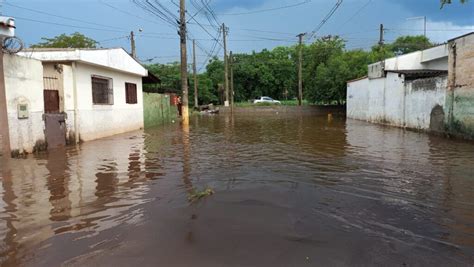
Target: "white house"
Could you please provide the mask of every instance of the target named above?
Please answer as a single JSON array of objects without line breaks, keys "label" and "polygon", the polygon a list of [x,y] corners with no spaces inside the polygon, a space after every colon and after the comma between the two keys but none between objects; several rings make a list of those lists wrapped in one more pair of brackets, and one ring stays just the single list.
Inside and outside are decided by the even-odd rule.
[{"label": "white house", "polygon": [[445,132],[474,140],[474,70],[474,32],[450,40],[445,44],[428,49],[384,60],[368,66],[368,76],[347,83],[347,117],[371,122],[434,132]]},{"label": "white house", "polygon": [[434,110],[439,106],[443,107],[446,99],[448,60],[448,45],[444,44],[429,49],[391,58],[369,65],[367,77],[348,82],[347,93],[347,114],[348,118],[417,129],[430,129],[430,127],[438,129],[440,125],[433,125],[431,117]]},{"label": "white house", "polygon": [[17,55],[4,55],[5,87],[10,138],[10,144],[12,151],[29,153],[37,149],[44,148],[44,143],[51,147],[65,144],[66,140],[72,143],[87,141],[143,128],[143,103],[142,80],[148,73],[145,68],[120,47],[116,49],[35,49],[23,51]]}]

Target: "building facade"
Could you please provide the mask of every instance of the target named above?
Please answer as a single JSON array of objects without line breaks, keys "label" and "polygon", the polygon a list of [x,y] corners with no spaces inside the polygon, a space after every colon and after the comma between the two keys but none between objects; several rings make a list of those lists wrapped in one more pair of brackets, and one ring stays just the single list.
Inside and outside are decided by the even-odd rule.
[{"label": "building facade", "polygon": [[432,48],[388,59],[384,61],[369,65],[368,76],[360,79],[348,82],[347,93],[347,118],[354,119],[406,128],[459,135],[468,138],[474,138],[474,72],[473,68],[474,64],[474,33],[452,39],[446,44]]},{"label": "building facade", "polygon": [[4,55],[5,84],[11,149],[16,153],[29,153],[47,147],[51,148],[69,143],[73,144],[140,129],[144,127],[143,107],[142,77],[147,76],[147,70],[121,49],[38,49],[26,51],[16,55]]}]

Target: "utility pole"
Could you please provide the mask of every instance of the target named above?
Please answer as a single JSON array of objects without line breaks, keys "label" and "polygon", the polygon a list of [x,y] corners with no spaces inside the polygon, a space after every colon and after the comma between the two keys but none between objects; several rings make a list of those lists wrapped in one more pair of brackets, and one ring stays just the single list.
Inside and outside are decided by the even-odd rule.
[{"label": "utility pole", "polygon": [[[9,132],[8,113],[6,96],[6,92],[4,74],[4,56],[3,51],[0,51],[0,135],[2,136],[2,140],[1,148],[3,153],[3,157],[10,157],[10,143]],[[3,38],[0,38],[0,41],[3,41]]]},{"label": "utility pole", "polygon": [[303,68],[302,62],[303,58],[302,52],[303,46],[303,37],[305,36],[305,32],[300,34],[296,36],[299,37],[299,61],[298,66],[299,64],[298,75],[298,105],[301,106],[302,106],[303,98],[303,72],[302,74]]},{"label": "utility pole", "polygon": [[231,111],[233,114],[234,108],[234,74],[233,69],[234,71],[233,65],[234,61],[233,58],[233,54],[231,50],[230,52],[229,60],[230,62],[230,81],[231,103]]},{"label": "utility pole", "polygon": [[189,125],[188,87],[187,56],[187,36],[185,8],[185,0],[180,0],[180,28],[179,32],[180,38],[181,63],[181,76],[182,98],[182,119],[183,125]]},{"label": "utility pole", "polygon": [[193,65],[194,83],[194,107],[197,109],[199,107],[198,98],[198,83],[196,65],[196,44],[194,39],[193,42]]},{"label": "utility pole", "polygon": [[424,36],[427,37],[427,18],[428,17],[424,16]]},{"label": "utility pole", "polygon": [[228,67],[227,48],[227,29],[224,23],[222,25],[223,38],[224,46],[224,74],[225,98],[225,103],[224,103],[226,107],[229,106],[229,82],[228,75],[229,77],[228,71]]},{"label": "utility pole", "polygon": [[134,31],[131,31],[130,35],[131,47],[131,56],[135,59],[137,58],[136,51],[135,36]]},{"label": "utility pole", "polygon": [[384,25],[382,24],[380,24],[380,34],[379,41],[379,45],[382,46],[384,45]]},{"label": "utility pole", "polygon": [[417,17],[413,17],[405,19],[407,20],[418,20],[423,19],[424,27],[424,37],[427,37],[427,16],[421,16]]}]

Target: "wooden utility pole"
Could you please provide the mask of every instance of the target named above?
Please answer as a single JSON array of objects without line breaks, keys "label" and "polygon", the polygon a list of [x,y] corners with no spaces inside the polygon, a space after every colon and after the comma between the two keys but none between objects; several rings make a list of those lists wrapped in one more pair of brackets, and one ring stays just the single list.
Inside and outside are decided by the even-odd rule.
[{"label": "wooden utility pole", "polygon": [[130,34],[131,48],[131,56],[135,59],[137,58],[136,51],[135,39],[135,35],[133,31],[132,30]]},{"label": "wooden utility pole", "polygon": [[298,66],[299,64],[298,75],[298,105],[301,106],[302,106],[303,102],[303,64],[302,66],[303,56],[302,52],[303,48],[303,37],[305,36],[305,32],[300,34],[296,36],[299,37],[299,61]]},{"label": "wooden utility pole", "polygon": [[193,40],[193,66],[194,84],[194,107],[197,109],[199,107],[198,98],[198,81],[197,76],[196,57],[196,47],[195,40]]},{"label": "wooden utility pole", "polygon": [[384,45],[384,25],[382,24],[380,24],[380,28],[379,41],[379,45],[382,46]]},{"label": "wooden utility pole", "polygon": [[227,47],[227,29],[224,23],[222,25],[223,38],[224,48],[224,74],[225,98],[225,103],[224,103],[226,107],[229,106],[229,81],[228,76],[229,78],[228,70],[228,66]]},{"label": "wooden utility pole", "polygon": [[180,28],[179,32],[180,38],[181,62],[181,76],[182,98],[182,121],[184,125],[189,125],[189,112],[188,89],[187,54],[187,42],[186,44],[187,39],[186,18],[185,0],[180,0]]},{"label": "wooden utility pole", "polygon": [[234,71],[233,65],[234,61],[233,58],[233,54],[231,50],[230,52],[229,60],[230,62],[230,81],[231,103],[231,112],[233,112],[234,106],[234,76],[233,69]]},{"label": "wooden utility pole", "polygon": [[[0,51],[0,134],[2,137],[2,150],[4,157],[10,157],[10,152],[11,154],[10,147],[9,129],[8,118],[8,111],[7,107],[6,92],[4,74],[4,55],[2,51]],[[0,41],[2,41],[2,38],[0,38]]]}]

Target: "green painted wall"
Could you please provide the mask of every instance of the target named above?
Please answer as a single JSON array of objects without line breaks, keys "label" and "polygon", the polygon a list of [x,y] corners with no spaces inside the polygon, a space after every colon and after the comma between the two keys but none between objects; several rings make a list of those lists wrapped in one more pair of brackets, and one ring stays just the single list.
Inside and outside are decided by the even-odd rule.
[{"label": "green painted wall", "polygon": [[449,49],[448,78],[448,89],[446,103],[445,107],[448,115],[446,129],[452,134],[464,137],[470,139],[474,139],[474,55],[474,34],[470,33],[457,39],[451,40],[448,44]]},{"label": "green painted wall", "polygon": [[169,95],[153,93],[143,93],[144,101],[144,120],[145,128],[148,128],[165,124],[169,123],[177,119],[177,107],[170,104],[170,97]]}]

